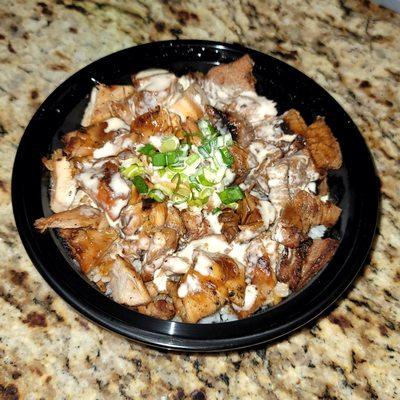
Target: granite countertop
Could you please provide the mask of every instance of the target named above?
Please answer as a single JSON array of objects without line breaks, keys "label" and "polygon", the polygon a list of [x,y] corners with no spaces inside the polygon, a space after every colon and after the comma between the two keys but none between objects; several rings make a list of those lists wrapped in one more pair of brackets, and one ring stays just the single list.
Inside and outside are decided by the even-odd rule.
[{"label": "granite countertop", "polygon": [[[254,0],[243,1],[135,1],[103,0],[71,1],[63,0],[27,1],[17,0],[13,2],[0,1],[0,256],[0,400],[22,399],[388,399],[400,398],[400,309],[399,158],[400,136],[400,16],[365,1],[274,1],[266,2]],[[370,259],[351,291],[332,312],[284,340],[257,350],[209,355],[190,355],[161,352],[133,343],[100,328],[81,317],[51,290],[32,265],[23,248],[15,228],[10,201],[10,175],[17,146],[24,129],[35,110],[51,91],[72,73],[101,56],[140,43],[169,38],[195,38],[239,42],[277,57],[300,69],[328,90],[354,119],[371,149],[382,184],[381,219]]]}]

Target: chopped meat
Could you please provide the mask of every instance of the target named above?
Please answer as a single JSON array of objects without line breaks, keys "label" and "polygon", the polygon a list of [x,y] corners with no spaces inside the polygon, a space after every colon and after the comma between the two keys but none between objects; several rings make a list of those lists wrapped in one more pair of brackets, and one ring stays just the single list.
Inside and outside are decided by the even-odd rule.
[{"label": "chopped meat", "polygon": [[166,300],[159,299],[161,300],[156,300],[149,303],[150,304],[138,306],[137,310],[142,314],[157,318],[164,320],[168,320],[172,319],[175,315],[176,311],[174,305]]},{"label": "chopped meat", "polygon": [[196,121],[203,116],[204,112],[204,106],[202,105],[206,103],[205,95],[202,89],[198,84],[194,83],[187,88],[182,94],[180,98],[169,108],[169,110],[178,114],[184,122],[188,118],[190,118],[194,121]]},{"label": "chopped meat", "polygon": [[323,202],[316,196],[304,191],[299,191],[291,202],[287,203],[282,211],[280,219],[277,224],[275,234],[275,240],[290,248],[297,247],[303,239],[304,240],[312,226],[323,225],[327,227],[331,227],[335,225],[341,213],[341,209],[330,202]]},{"label": "chopped meat", "polygon": [[177,232],[179,236],[183,236],[186,232],[185,224],[184,223],[181,217],[179,210],[172,206],[172,207],[168,208],[167,217],[166,216],[165,226],[173,229]]},{"label": "chopped meat", "polygon": [[225,208],[218,216],[218,220],[222,225],[221,233],[222,233],[228,242],[233,241],[239,231],[239,216],[233,209],[229,208]]},{"label": "chopped meat", "polygon": [[300,288],[310,281],[310,279],[326,265],[332,258],[339,244],[338,240],[328,238],[326,239],[320,239],[314,240],[312,244],[309,248],[305,259],[303,263],[302,270],[301,278],[298,285]]},{"label": "chopped meat", "polygon": [[334,136],[331,130],[323,118],[319,117],[315,122],[308,127],[304,134],[309,151],[317,169],[324,171],[332,169],[339,169],[342,164],[342,157],[340,147],[338,142]]},{"label": "chopped meat", "polygon": [[269,199],[278,211],[299,191],[307,189],[311,183],[318,179],[319,175],[315,168],[315,167],[306,150],[302,150],[288,157],[281,158],[265,169],[267,175],[269,190],[270,188]]},{"label": "chopped meat", "polygon": [[194,240],[212,233],[208,222],[201,214],[187,210],[184,210],[180,213],[184,224],[187,231],[187,234],[190,240]]},{"label": "chopped meat", "polygon": [[37,219],[34,224],[35,228],[43,232],[49,228],[73,229],[80,228],[97,228],[102,221],[103,217],[98,209],[88,206],[83,205],[73,209],[53,214],[46,218]]},{"label": "chopped meat", "polygon": [[299,249],[295,249],[285,248],[280,257],[279,263],[277,271],[277,277],[280,282],[287,283],[291,290],[295,290],[297,287],[301,278],[302,265],[303,261]]},{"label": "chopped meat", "polygon": [[241,147],[237,144],[233,144],[229,149],[234,158],[234,162],[233,163],[232,168],[235,173],[235,177],[234,184],[239,185],[237,184],[243,183],[252,168],[249,164],[249,157],[252,155],[248,151]]},{"label": "chopped meat", "polygon": [[108,126],[106,122],[100,122],[100,123],[83,128],[79,130],[68,133],[63,137],[64,147],[64,151],[69,158],[74,158],[78,159],[92,156],[94,150],[103,146],[108,141],[113,139],[116,133],[112,131],[106,132],[107,125]]},{"label": "chopped meat", "polygon": [[122,227],[122,231],[127,237],[131,237],[137,233],[137,232],[143,224],[147,217],[148,213],[143,211],[141,202],[133,205],[128,205],[121,211],[120,219]]},{"label": "chopped meat", "polygon": [[160,257],[176,250],[178,242],[178,235],[176,230],[169,228],[165,227],[155,232],[151,240],[148,252],[146,255],[145,262],[148,264]]},{"label": "chopped meat", "polygon": [[283,119],[285,126],[289,131],[289,133],[304,136],[307,129],[307,125],[302,117],[298,111],[294,109],[290,109],[283,115]]},{"label": "chopped meat", "polygon": [[180,127],[179,117],[175,113],[170,113],[166,110],[162,109],[158,106],[153,110],[149,111],[144,114],[140,115],[133,120],[131,124],[131,131],[136,141],[140,143],[148,143],[150,137],[154,135],[174,135]]},{"label": "chopped meat", "polygon": [[151,299],[147,290],[139,274],[123,259],[117,256],[109,273],[110,281],[107,287],[110,289],[112,297],[116,302],[130,306],[136,306],[149,303]]},{"label": "chopped meat", "polygon": [[132,119],[134,111],[134,105],[132,100],[130,99],[134,91],[133,86],[127,85],[114,85],[108,86],[100,84],[95,87],[92,91],[90,101],[85,111],[82,122],[82,125],[86,127],[103,121],[112,117],[118,117],[128,122]]},{"label": "chopped meat", "polygon": [[227,131],[231,133],[233,139],[241,146],[246,148],[251,144],[254,139],[254,129],[247,120],[236,112],[232,111],[221,111],[214,107],[207,105],[205,108],[208,115],[211,121],[219,130],[223,131]]},{"label": "chopped meat", "polygon": [[43,159],[43,163],[51,172],[50,206],[53,212],[57,213],[59,212],[66,211],[72,204],[76,194],[77,189],[77,185],[73,175],[73,166],[62,153],[61,148],[52,153],[51,159]]},{"label": "chopped meat", "polygon": [[258,209],[259,202],[258,198],[245,191],[245,197],[240,201],[237,209],[237,213],[240,219],[239,222],[240,225],[250,225],[258,223],[263,222],[261,214],[259,208]]},{"label": "chopped meat", "polygon": [[245,91],[255,91],[255,80],[252,73],[254,62],[247,54],[237,60],[227,64],[224,64],[211,68],[206,75],[206,79],[209,79],[220,85],[231,87]]},{"label": "chopped meat", "polygon": [[72,255],[78,262],[83,272],[86,273],[93,267],[97,265],[100,260],[105,256],[113,243],[117,238],[118,234],[114,229],[109,228],[104,230],[92,229],[60,229],[60,235],[67,243]]}]

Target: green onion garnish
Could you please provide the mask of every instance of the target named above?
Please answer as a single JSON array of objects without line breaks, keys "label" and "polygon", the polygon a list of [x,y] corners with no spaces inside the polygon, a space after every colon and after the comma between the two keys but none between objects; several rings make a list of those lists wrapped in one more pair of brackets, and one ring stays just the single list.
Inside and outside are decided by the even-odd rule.
[{"label": "green onion garnish", "polygon": [[212,214],[216,214],[220,212],[221,212],[221,208],[217,207],[212,210]]},{"label": "green onion garnish", "polygon": [[127,167],[122,167],[120,170],[123,176],[129,179],[131,179],[136,176],[138,175],[142,175],[145,171],[144,167],[140,165],[136,164],[133,164]]},{"label": "green onion garnish", "polygon": [[219,193],[218,194],[223,204],[230,204],[235,202],[244,198],[244,196],[243,192],[239,186],[232,186],[228,188],[227,188]]},{"label": "green onion garnish", "polygon": [[166,197],[164,193],[161,190],[157,189],[153,189],[149,191],[148,196],[158,202],[160,202],[164,201]]},{"label": "green onion garnish", "polygon": [[219,149],[219,151],[222,157],[222,159],[226,166],[231,167],[234,162],[234,158],[232,154],[230,152],[227,147],[222,147],[224,148]]},{"label": "green onion garnish", "polygon": [[166,155],[162,153],[156,153],[151,156],[153,166],[161,167],[166,166]]},{"label": "green onion garnish", "polygon": [[179,147],[179,139],[175,136],[168,136],[163,138],[161,144],[160,151],[164,153],[174,151]]},{"label": "green onion garnish", "polygon": [[139,149],[138,148],[138,152],[145,155],[149,155],[151,156],[155,154],[156,152],[156,148],[151,144],[147,144],[145,145]]},{"label": "green onion garnish", "polygon": [[218,135],[218,130],[208,121],[203,119],[198,122],[198,126],[201,132],[205,137],[209,138],[214,137]]},{"label": "green onion garnish", "polygon": [[137,176],[133,177],[132,181],[134,185],[141,194],[144,194],[148,192],[148,186],[145,181],[141,176]]},{"label": "green onion garnish", "polygon": [[170,151],[170,152],[165,153],[166,161],[166,165],[171,165],[176,163],[179,159],[179,157],[178,152],[174,151]]}]

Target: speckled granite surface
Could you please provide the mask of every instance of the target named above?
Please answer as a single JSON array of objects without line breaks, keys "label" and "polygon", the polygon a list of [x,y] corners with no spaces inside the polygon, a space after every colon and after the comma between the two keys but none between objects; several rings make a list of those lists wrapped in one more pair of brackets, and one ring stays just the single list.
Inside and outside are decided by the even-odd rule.
[{"label": "speckled granite surface", "polygon": [[[0,399],[187,399],[400,399],[400,257],[399,210],[400,84],[400,16],[362,1],[269,1],[189,1],[126,2],[115,0],[71,1],[63,0],[37,2],[0,0],[0,330]],[[148,349],[105,331],[80,317],[53,292],[34,269],[19,240],[14,224],[10,202],[10,175],[17,144],[29,119],[42,100],[69,75],[96,58],[137,43],[174,37],[211,39],[241,43],[269,53],[299,68],[327,89],[346,109],[360,128],[373,153],[382,183],[382,215],[371,259],[349,294],[331,314],[279,343],[254,351],[215,355],[177,355]]]}]

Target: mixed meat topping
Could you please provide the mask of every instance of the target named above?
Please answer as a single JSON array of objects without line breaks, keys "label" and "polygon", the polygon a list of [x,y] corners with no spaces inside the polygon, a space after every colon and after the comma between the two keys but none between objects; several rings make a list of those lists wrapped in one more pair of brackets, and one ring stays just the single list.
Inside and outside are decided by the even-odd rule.
[{"label": "mixed meat topping", "polygon": [[111,298],[143,314],[162,319],[171,319],[191,323],[224,321],[247,317],[264,307],[274,305],[306,284],[332,258],[339,241],[324,236],[327,229],[334,226],[340,217],[341,209],[329,201],[328,170],[341,168],[341,154],[339,145],[323,118],[319,117],[309,126],[294,109],[278,116],[274,102],[256,94],[252,59],[247,55],[234,62],[213,67],[207,74],[193,73],[179,77],[164,69],[149,69],[133,75],[131,85],[98,85],[93,89],[80,129],[64,136],[64,146],[42,161],[51,174],[50,203],[54,215],[36,220],[37,230],[57,229],[83,273]]}]

